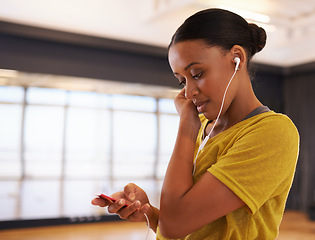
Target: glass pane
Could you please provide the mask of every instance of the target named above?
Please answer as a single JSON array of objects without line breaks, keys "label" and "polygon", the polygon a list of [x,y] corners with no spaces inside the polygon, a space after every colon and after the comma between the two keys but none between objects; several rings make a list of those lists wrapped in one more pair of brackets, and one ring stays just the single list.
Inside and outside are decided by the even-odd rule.
[{"label": "glass pane", "polygon": [[26,98],[27,103],[32,104],[47,104],[60,105],[64,105],[66,102],[66,92],[65,90],[46,88],[28,88]]},{"label": "glass pane", "polygon": [[15,178],[19,178],[21,175],[22,174],[21,163],[19,156],[20,156],[19,153],[10,153],[12,152],[6,153],[0,153],[2,155],[0,161],[0,179],[5,179],[13,177]]},{"label": "glass pane", "polygon": [[159,160],[157,165],[156,174],[157,178],[160,179],[164,179],[164,178],[167,168],[170,158],[170,156],[162,155],[160,157],[159,155]]},{"label": "glass pane", "polygon": [[156,99],[155,99],[151,97],[138,96],[124,95],[113,95],[112,98],[112,106],[114,109],[125,110],[133,110],[144,111],[155,112],[156,110]]},{"label": "glass pane", "polygon": [[113,117],[113,131],[114,133],[113,137],[114,151],[115,154],[146,154],[154,154],[156,147],[157,131],[156,114],[150,113],[139,113],[119,111],[115,111]]},{"label": "glass pane", "polygon": [[155,155],[134,155],[128,154],[130,155],[118,155],[114,156],[113,173],[113,177],[117,179],[120,178],[147,178],[152,177],[153,179],[154,173],[154,167]]},{"label": "glass pane", "polygon": [[56,180],[48,181],[49,180],[41,181],[30,181],[24,180],[22,189],[21,194],[21,218],[24,219],[47,218],[55,218],[60,217],[60,182]]},{"label": "glass pane", "polygon": [[109,175],[109,163],[108,165],[109,158],[111,133],[110,124],[110,116],[108,111],[103,110],[83,109],[69,108],[68,111],[66,125],[67,126],[66,133],[66,176],[71,176],[84,177],[88,176],[95,177],[104,177]]},{"label": "glass pane", "polygon": [[108,107],[109,105],[109,99],[108,95],[93,92],[73,91],[71,92],[69,92],[69,105],[72,106],[87,107],[91,107],[95,108],[96,107]]},{"label": "glass pane", "polygon": [[160,143],[159,141],[160,149],[160,154],[171,154],[173,150],[178,130],[179,120],[179,116],[177,115],[173,115],[161,114],[159,118],[160,128]]},{"label": "glass pane", "polygon": [[156,115],[152,113],[134,113],[130,112],[116,111],[114,114],[113,129],[114,133],[113,138],[113,143],[114,155],[113,157],[114,167],[113,171],[114,177],[133,176],[139,177],[148,176],[153,176],[153,168],[155,159],[156,143],[157,136],[156,129]]},{"label": "glass pane", "polygon": [[61,107],[57,107],[27,106],[25,113],[25,153],[26,175],[31,176],[60,176],[61,172],[62,146],[63,134],[63,129],[64,109]]},{"label": "glass pane", "polygon": [[10,86],[0,86],[0,102],[20,103],[23,101],[24,94],[24,90],[22,87]]},{"label": "glass pane", "polygon": [[20,149],[20,145],[22,113],[22,106],[14,104],[0,104],[0,166],[0,178],[5,177],[17,177],[21,175]]},{"label": "glass pane", "polygon": [[97,181],[77,180],[68,180],[64,181],[64,185],[63,202],[64,202],[63,209],[63,215],[69,217],[90,216],[94,213],[100,212],[104,213],[107,211],[103,208],[96,207],[89,203],[97,194],[103,193],[101,191],[97,191],[98,189],[97,187],[98,183]]},{"label": "glass pane", "polygon": [[159,103],[158,101],[159,107],[159,112],[164,113],[172,113],[177,114],[176,108],[175,107],[174,100],[172,99],[159,99]]},{"label": "glass pane", "polygon": [[18,218],[18,214],[17,211],[18,207],[19,187],[19,182],[17,181],[0,181],[0,221],[10,220],[14,220]]},{"label": "glass pane", "polygon": [[176,139],[178,128],[179,120],[179,116],[175,115],[171,115],[161,114],[160,117],[160,140],[159,159],[157,167],[157,175],[159,179],[163,179],[164,177],[167,166],[173,150]]}]

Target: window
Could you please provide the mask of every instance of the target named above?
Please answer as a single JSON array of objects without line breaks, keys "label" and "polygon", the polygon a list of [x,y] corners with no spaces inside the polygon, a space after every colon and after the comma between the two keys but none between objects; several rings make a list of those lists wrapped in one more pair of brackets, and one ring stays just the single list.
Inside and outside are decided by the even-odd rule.
[{"label": "window", "polygon": [[104,212],[90,205],[90,200],[98,193],[103,192],[107,194],[120,189],[129,182],[135,182],[145,189],[153,202],[159,203],[159,193],[167,164],[172,151],[178,126],[178,117],[172,100],[147,96],[93,92],[37,87],[0,86],[0,204],[5,207],[0,208],[0,220],[47,218],[85,216],[104,214]]},{"label": "window", "polygon": [[63,127],[64,111],[62,107],[48,106],[29,106],[26,107],[25,114],[25,136],[24,140],[25,144],[25,150],[24,154],[25,162],[25,173],[27,177],[61,177],[62,149]]},{"label": "window", "polygon": [[114,178],[131,177],[149,177],[154,175],[154,166],[156,146],[156,114],[150,113],[135,113],[131,112],[115,111],[113,119],[113,176]]},{"label": "window", "polygon": [[23,110],[21,105],[15,104],[0,104],[0,166],[0,179],[5,178],[11,177],[18,178],[21,176],[21,161],[20,157],[21,147],[21,135],[22,113]]},{"label": "window", "polygon": [[60,182],[56,180],[23,180],[20,192],[22,197],[20,199],[21,203],[20,218],[23,219],[49,218],[54,218],[60,215],[60,200],[59,196],[60,188]]},{"label": "window", "polygon": [[24,98],[24,90],[22,87],[12,86],[0,86],[0,102],[7,103],[22,103]]},{"label": "window", "polygon": [[0,183],[0,205],[2,206],[0,209],[0,221],[10,220],[14,219],[18,219],[20,218],[20,214],[18,213],[17,209],[19,209],[19,202],[20,188],[19,181],[13,180],[1,180]]},{"label": "window", "polygon": [[109,163],[110,161],[110,143],[112,132],[110,125],[111,123],[110,113],[108,110],[92,109],[70,107],[67,111],[66,126],[65,153],[65,177],[109,177],[110,173]]}]

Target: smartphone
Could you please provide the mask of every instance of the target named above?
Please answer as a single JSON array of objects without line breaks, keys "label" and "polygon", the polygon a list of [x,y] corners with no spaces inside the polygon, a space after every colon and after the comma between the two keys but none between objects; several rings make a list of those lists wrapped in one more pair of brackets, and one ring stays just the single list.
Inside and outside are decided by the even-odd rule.
[{"label": "smartphone", "polygon": [[[113,203],[117,201],[117,200],[111,197],[104,194],[98,194],[100,195],[96,195],[99,197],[109,201]],[[126,204],[122,207],[128,207],[128,204]]]}]

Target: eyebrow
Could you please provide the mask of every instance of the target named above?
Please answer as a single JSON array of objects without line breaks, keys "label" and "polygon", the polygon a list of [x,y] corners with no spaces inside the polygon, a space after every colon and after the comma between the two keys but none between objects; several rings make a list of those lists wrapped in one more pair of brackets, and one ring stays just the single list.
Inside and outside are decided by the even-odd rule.
[{"label": "eyebrow", "polygon": [[189,64],[184,68],[186,72],[191,66],[192,66],[196,64],[201,64],[198,62],[193,62]]},{"label": "eyebrow", "polygon": [[[191,62],[191,63],[187,65],[184,69],[186,71],[192,66],[196,64],[202,64],[199,62]],[[175,75],[178,75],[178,73],[176,72],[172,73]]]}]

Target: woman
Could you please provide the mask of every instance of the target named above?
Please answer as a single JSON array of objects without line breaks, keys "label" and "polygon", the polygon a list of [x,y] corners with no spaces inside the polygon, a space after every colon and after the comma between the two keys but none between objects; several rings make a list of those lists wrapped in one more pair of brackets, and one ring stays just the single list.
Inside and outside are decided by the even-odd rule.
[{"label": "woman", "polygon": [[[133,221],[145,221],[144,213],[148,216],[151,228],[157,233],[157,239],[276,239],[284,210],[286,201],[293,179],[298,154],[299,138],[296,128],[288,117],[271,111],[258,100],[253,91],[248,71],[249,62],[255,53],[263,49],[266,42],[266,32],[254,24],[248,24],[243,18],[229,11],[218,9],[207,9],[199,12],[190,17],[181,25],[172,38],[169,48],[169,62],[174,74],[184,87],[175,99],[175,104],[180,120],[177,138],[164,180],[161,196],[160,210],[151,205],[144,191],[134,184],[128,184],[123,191],[111,195],[119,201],[114,203],[98,198],[92,200],[92,205],[107,206],[110,213],[117,213],[121,218]],[[123,207],[126,202],[129,206]]]}]

